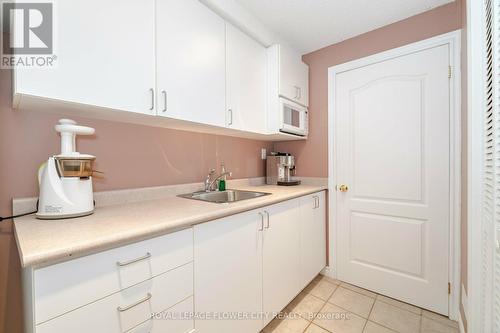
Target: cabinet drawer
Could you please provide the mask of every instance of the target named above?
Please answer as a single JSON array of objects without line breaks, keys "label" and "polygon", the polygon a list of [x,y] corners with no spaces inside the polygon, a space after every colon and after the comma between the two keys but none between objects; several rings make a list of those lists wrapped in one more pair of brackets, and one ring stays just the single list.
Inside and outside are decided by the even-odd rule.
[{"label": "cabinet drawer", "polygon": [[[64,333],[68,332],[77,333],[118,333],[125,332],[134,328],[139,328],[149,321],[154,321],[150,318],[152,313],[160,313],[193,296],[193,262],[167,272],[129,288],[118,292],[102,299],[36,326],[36,333]],[[166,323],[162,320],[155,319],[153,325],[169,325],[176,328],[174,324]],[[193,311],[191,306],[187,311]],[[133,332],[144,332],[139,330]]]},{"label": "cabinet drawer", "polygon": [[191,316],[194,310],[193,297],[190,297],[179,303],[167,310],[159,314],[152,319],[134,328],[126,333],[187,333],[194,332],[194,321]]},{"label": "cabinet drawer", "polygon": [[193,243],[192,228],[174,233],[77,259],[35,270],[33,274],[34,286],[34,299],[35,321],[38,324],[62,314],[129,287],[192,261],[193,257]]}]

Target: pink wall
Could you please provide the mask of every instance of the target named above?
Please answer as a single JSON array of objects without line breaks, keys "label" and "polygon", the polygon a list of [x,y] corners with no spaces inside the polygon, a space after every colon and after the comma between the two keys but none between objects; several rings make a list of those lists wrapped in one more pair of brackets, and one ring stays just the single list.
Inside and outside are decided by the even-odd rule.
[{"label": "pink wall", "polygon": [[404,20],[304,55],[303,60],[309,65],[310,119],[310,132],[309,139],[304,142],[282,142],[275,145],[276,149],[280,151],[287,151],[293,153],[297,159],[297,175],[303,176],[322,177],[328,177],[327,135],[328,131],[327,121],[328,93],[327,71],[329,67],[414,42],[461,28],[460,0],[458,1],[409,18]]},{"label": "pink wall", "polygon": [[[201,134],[159,128],[72,117],[77,121],[96,128],[96,136],[78,139],[78,151],[97,155],[96,169],[105,172],[103,179],[95,179],[94,186],[96,191],[195,182],[203,181],[210,168],[218,168],[223,160],[227,169],[233,172],[233,178],[259,177],[265,175],[265,165],[260,156],[260,148],[267,148],[270,152],[272,143],[230,137]],[[28,112],[19,112],[11,109],[10,71],[0,70],[0,214],[4,216],[11,213],[11,198],[16,197],[36,196],[38,188],[36,174],[40,164],[46,160],[48,156],[59,152],[59,138],[52,126],[63,116],[32,111]],[[10,222],[1,222],[0,227],[0,333],[21,333],[21,300],[19,260]]]},{"label": "pink wall", "polygon": [[[233,171],[233,178],[265,176],[264,163],[261,159],[260,148],[271,149],[272,143],[230,137],[202,134],[152,127],[73,117],[72,119],[96,129],[96,135],[89,137],[78,137],[77,146],[79,151],[97,156],[96,169],[105,173],[104,177],[94,179],[95,191],[196,182],[202,182],[210,168],[218,168],[223,160],[228,170]],[[59,118],[68,116],[32,111],[28,112],[13,111],[10,107],[10,89],[3,89],[9,86],[9,76],[2,71],[2,90],[0,98],[0,150],[4,157],[0,167],[0,182],[2,186],[0,194],[0,211],[3,215],[9,212],[12,197],[36,196],[38,188],[36,180],[36,173],[40,164],[46,160],[49,155],[59,153],[59,135],[52,129]]]}]

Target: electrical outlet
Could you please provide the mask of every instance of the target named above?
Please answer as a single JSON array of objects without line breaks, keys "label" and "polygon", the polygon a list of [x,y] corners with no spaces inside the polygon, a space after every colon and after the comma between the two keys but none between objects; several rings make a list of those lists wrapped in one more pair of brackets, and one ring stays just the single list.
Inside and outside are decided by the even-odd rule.
[{"label": "electrical outlet", "polygon": [[261,151],[261,158],[262,160],[266,160],[267,156],[267,152],[266,148],[262,148]]}]

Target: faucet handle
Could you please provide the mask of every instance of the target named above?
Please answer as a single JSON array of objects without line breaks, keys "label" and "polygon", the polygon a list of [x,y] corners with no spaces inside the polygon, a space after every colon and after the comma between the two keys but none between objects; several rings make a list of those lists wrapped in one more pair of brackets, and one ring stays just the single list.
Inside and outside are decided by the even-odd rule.
[{"label": "faucet handle", "polygon": [[211,183],[211,179],[212,177],[215,173],[216,172],[215,169],[210,169],[208,174],[204,182],[205,191],[210,191]]}]

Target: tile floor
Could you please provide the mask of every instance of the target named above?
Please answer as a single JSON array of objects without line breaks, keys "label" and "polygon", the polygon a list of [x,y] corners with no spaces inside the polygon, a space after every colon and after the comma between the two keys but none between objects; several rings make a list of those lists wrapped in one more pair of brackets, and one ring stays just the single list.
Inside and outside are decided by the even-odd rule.
[{"label": "tile floor", "polygon": [[445,317],[393,299],[335,280],[319,275],[310,285],[289,304],[280,316],[272,321],[262,332],[267,333],[394,333],[458,333],[458,323],[450,320]]}]

